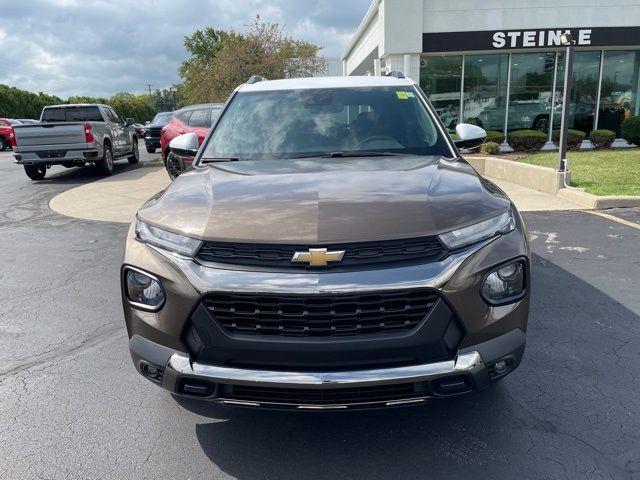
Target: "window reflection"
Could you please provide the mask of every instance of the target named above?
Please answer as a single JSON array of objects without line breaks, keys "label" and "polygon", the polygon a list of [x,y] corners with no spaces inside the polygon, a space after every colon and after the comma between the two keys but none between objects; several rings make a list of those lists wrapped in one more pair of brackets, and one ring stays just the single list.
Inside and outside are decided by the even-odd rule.
[{"label": "window reflection", "polygon": [[555,53],[526,53],[526,54],[512,54],[510,97],[508,111],[508,130],[532,129],[545,132],[549,132],[553,92],[553,77],[555,65]]},{"label": "window reflection", "polygon": [[508,54],[486,55],[465,56],[464,73],[463,122],[476,124],[488,130],[496,130],[502,132],[504,127],[508,70]]},{"label": "window reflection", "polygon": [[[588,136],[592,130],[595,116],[595,111],[600,62],[600,51],[580,51],[574,52],[573,69],[573,85],[570,97],[568,128],[583,131]],[[565,55],[563,51],[558,58],[557,88],[558,102],[555,109],[554,129],[559,129],[561,124],[560,119],[562,108],[562,99],[564,87]]]},{"label": "window reflection", "polygon": [[638,78],[640,71],[640,51],[606,51],[604,55],[601,94],[597,128],[614,131],[619,138],[621,134],[620,127],[622,121],[630,116],[640,114],[638,107],[639,99],[639,82]]},{"label": "window reflection", "polygon": [[462,74],[462,56],[428,57],[421,62],[420,85],[428,96],[436,111],[446,128],[453,129],[459,121],[460,97]]}]

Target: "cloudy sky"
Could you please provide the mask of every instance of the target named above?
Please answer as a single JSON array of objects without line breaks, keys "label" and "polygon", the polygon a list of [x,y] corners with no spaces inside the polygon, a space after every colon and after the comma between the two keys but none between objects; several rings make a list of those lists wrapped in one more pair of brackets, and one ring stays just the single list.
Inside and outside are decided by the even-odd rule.
[{"label": "cloudy sky", "polygon": [[324,46],[323,55],[339,56],[363,17],[372,0],[0,0],[0,83],[31,91],[51,93],[65,98],[72,95],[108,96],[120,91],[143,93],[150,82],[156,88],[166,87],[178,81],[177,68],[186,55],[183,45],[183,37],[202,27],[243,30],[258,13],[266,21],[283,24],[291,36]]}]

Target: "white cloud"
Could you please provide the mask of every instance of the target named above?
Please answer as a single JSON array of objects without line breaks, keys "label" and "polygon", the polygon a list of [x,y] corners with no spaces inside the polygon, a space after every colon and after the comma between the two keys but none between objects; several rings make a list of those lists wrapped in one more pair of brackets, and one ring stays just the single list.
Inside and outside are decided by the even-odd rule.
[{"label": "white cloud", "polygon": [[263,20],[283,24],[287,34],[324,46],[323,55],[339,56],[364,15],[371,0],[188,0],[110,0],[4,0],[0,38],[0,83],[32,91],[41,91],[65,98],[72,95],[108,96],[119,91],[144,92],[148,82],[161,89],[178,81],[177,68],[186,57],[183,45],[184,36],[204,27],[242,30],[259,14]]}]

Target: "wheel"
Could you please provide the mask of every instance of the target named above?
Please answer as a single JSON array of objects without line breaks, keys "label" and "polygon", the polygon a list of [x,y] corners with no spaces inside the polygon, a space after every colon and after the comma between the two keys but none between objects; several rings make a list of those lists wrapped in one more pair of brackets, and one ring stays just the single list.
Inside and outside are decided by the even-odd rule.
[{"label": "wheel", "polygon": [[104,147],[103,160],[97,164],[98,170],[101,174],[107,176],[112,174],[114,170],[114,163],[112,151],[110,145],[105,145]]},{"label": "wheel", "polygon": [[165,164],[169,177],[173,180],[185,171],[186,167],[184,161],[178,156],[173,153],[168,153]]},{"label": "wheel", "polygon": [[146,145],[146,149],[147,153],[156,153],[157,148],[154,148],[147,146]]},{"label": "wheel", "polygon": [[545,133],[548,133],[549,129],[549,117],[545,116],[540,116],[536,117],[532,125],[532,129],[535,130]]},{"label": "wheel", "polygon": [[30,179],[35,180],[41,180],[45,178],[46,172],[46,167],[43,165],[24,165],[24,169],[26,174]]},{"label": "wheel", "polygon": [[6,141],[3,137],[0,137],[0,151],[5,151],[8,145]]},{"label": "wheel", "polygon": [[139,163],[139,152],[138,139],[134,137],[133,142],[133,154],[127,158],[130,164],[135,164]]}]

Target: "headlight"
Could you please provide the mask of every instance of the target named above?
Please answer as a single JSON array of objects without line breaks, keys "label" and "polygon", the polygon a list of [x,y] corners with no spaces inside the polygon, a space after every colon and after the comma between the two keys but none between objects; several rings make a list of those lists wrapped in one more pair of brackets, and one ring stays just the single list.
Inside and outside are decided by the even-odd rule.
[{"label": "headlight", "polygon": [[515,220],[513,212],[510,208],[508,211],[500,215],[470,226],[444,233],[438,236],[442,243],[450,250],[454,250],[495,236],[499,234],[504,234],[512,231],[515,227]]},{"label": "headlight", "polygon": [[134,270],[129,267],[126,270],[126,293],[129,301],[137,306],[151,310],[158,310],[164,304],[165,298],[164,291],[158,279],[138,270]]},{"label": "headlight", "polygon": [[191,257],[197,252],[202,242],[199,240],[170,232],[150,225],[136,219],[136,227],[135,229],[137,238],[144,242],[161,248]]},{"label": "headlight", "polygon": [[488,274],[485,278],[482,284],[481,291],[482,296],[489,304],[503,304],[518,300],[523,294],[525,290],[525,265],[523,260],[518,260],[511,263],[504,265]]}]

